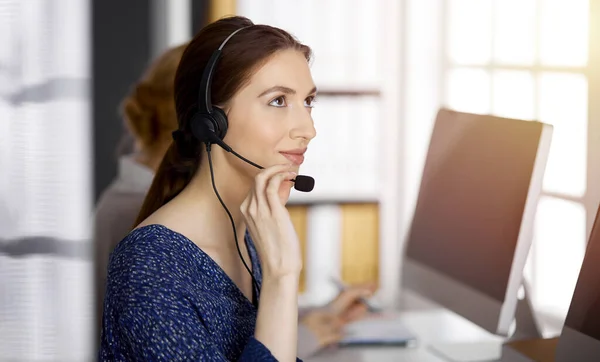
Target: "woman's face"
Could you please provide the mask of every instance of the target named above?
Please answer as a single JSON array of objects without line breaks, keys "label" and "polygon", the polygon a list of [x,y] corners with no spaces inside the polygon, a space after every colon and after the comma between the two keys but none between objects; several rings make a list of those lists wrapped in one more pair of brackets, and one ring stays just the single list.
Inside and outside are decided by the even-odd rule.
[{"label": "woman's face", "polygon": [[[229,127],[224,141],[242,156],[264,167],[268,167],[276,164],[293,163],[293,171],[297,172],[304,159],[303,155],[309,143],[316,135],[311,113],[316,92],[316,88],[312,78],[308,64],[303,54],[295,50],[285,50],[275,54],[260,68],[253,75],[248,84],[235,95],[226,108],[229,121]],[[233,165],[252,178],[259,170],[237,159],[231,159]],[[284,186],[288,194],[292,183],[287,181]]]}]

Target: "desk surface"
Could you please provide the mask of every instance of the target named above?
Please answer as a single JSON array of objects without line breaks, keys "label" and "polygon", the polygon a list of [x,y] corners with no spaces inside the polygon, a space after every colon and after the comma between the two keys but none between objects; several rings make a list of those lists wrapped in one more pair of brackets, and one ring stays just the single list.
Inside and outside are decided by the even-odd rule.
[{"label": "desk surface", "polygon": [[403,362],[448,362],[432,352],[428,345],[432,343],[447,343],[480,342],[503,341],[500,337],[494,336],[476,325],[456,314],[410,292],[405,292],[402,297],[398,309],[402,323],[418,337],[418,347],[348,347],[325,350],[310,359],[306,359],[306,362],[360,362],[373,361],[384,362],[388,361]]}]

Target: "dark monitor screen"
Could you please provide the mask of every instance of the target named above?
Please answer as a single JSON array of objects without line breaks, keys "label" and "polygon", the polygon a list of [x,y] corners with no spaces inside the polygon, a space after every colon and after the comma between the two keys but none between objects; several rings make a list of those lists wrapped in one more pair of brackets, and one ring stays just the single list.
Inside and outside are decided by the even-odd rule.
[{"label": "dark monitor screen", "polygon": [[600,210],[599,210],[589,239],[584,258],[565,323],[565,325],[595,339],[600,341]]},{"label": "dark monitor screen", "polygon": [[543,127],[542,123],[440,110],[432,135],[412,224],[407,243],[407,256],[481,292],[499,301],[504,300],[531,180]]}]

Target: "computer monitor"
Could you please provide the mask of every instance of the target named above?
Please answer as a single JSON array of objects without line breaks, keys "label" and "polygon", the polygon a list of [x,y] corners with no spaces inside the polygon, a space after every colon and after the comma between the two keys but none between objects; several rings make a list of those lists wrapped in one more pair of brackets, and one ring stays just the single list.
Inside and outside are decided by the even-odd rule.
[{"label": "computer monitor", "polygon": [[599,209],[593,226],[582,265],[566,319],[557,347],[555,362],[569,362],[573,361],[582,362],[598,361],[600,357],[600,209]]},{"label": "computer monitor", "polygon": [[[550,146],[553,126],[535,121],[526,121],[458,112],[442,108],[437,115],[427,155],[411,227],[406,241],[402,283],[407,288],[449,309],[494,334],[508,337],[518,301],[518,293],[523,281],[523,271],[531,244],[534,218]],[[502,348],[499,343],[491,353],[499,357]]]}]

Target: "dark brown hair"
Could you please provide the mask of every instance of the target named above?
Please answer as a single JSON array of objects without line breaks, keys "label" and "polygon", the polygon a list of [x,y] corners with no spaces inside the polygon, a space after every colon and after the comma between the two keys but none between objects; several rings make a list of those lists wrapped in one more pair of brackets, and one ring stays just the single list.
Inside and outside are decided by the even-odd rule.
[{"label": "dark brown hair", "polygon": [[249,81],[253,73],[278,51],[294,49],[303,53],[308,62],[311,57],[311,49],[297,41],[292,35],[281,29],[265,25],[255,25],[245,17],[235,16],[223,18],[206,26],[195,35],[183,53],[175,78],[175,107],[182,139],[172,143],[161,163],[136,221],[136,226],[162,206],[179,194],[187,185],[200,167],[202,144],[192,136],[189,124],[190,120],[197,110],[197,103],[201,78],[205,67],[212,54],[231,33],[243,27],[250,27],[237,33],[230,39],[222,50],[221,58],[216,68],[211,88],[212,104],[223,106]]},{"label": "dark brown hair", "polygon": [[132,88],[121,104],[121,114],[125,120],[125,124],[129,132],[133,136],[146,147],[152,148],[158,141],[165,141],[178,126],[174,103],[174,83],[176,71],[187,43],[167,50],[159,57],[152,62],[142,77]]}]

